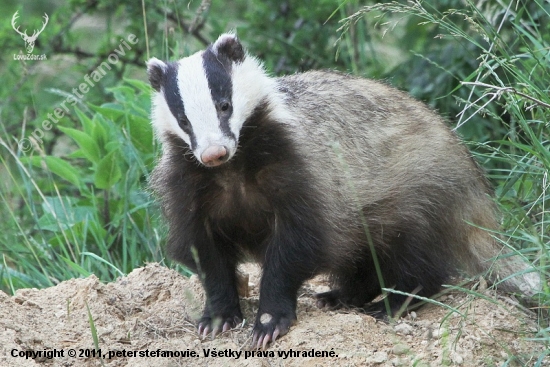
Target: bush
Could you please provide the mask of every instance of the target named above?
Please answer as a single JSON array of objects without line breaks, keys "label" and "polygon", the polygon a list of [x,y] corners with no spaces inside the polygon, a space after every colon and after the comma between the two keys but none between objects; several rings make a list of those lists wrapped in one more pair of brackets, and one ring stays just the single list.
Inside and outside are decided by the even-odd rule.
[{"label": "bush", "polygon": [[[57,141],[55,148],[73,151],[65,157],[47,153],[37,146],[34,154],[24,155],[21,150],[15,150],[2,139],[0,143],[13,163],[9,164],[1,155],[9,176],[18,183],[18,187],[2,195],[2,200],[8,208],[8,213],[1,225],[3,263],[0,267],[0,278],[3,288],[13,290],[22,287],[45,287],[70,278],[95,274],[102,279],[109,280],[128,272],[148,261],[162,261],[160,226],[146,188],[146,181],[153,164],[156,148],[149,119],[150,103],[150,87],[142,81],[126,80],[118,86],[108,89],[114,95],[114,102],[96,106],[88,104],[88,112],[75,109],[79,129],[59,126],[59,129],[73,141]],[[15,208],[12,203],[19,203]]]}]

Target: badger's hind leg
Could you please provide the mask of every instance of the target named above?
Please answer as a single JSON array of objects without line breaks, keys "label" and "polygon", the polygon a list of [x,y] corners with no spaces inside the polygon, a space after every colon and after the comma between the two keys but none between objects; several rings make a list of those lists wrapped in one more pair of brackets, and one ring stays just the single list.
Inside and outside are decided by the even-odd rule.
[{"label": "badger's hind leg", "polygon": [[[319,293],[315,295],[316,303],[319,308],[336,309],[344,307],[362,308],[367,303],[371,301],[379,295],[382,291],[376,275],[372,261],[364,259],[364,262],[349,265],[343,269],[336,270],[332,275],[333,289],[327,292]],[[365,262],[371,262],[371,266],[365,266]]]},{"label": "badger's hind leg", "polygon": [[[444,239],[436,238],[435,233],[427,231],[423,234],[431,233],[426,236],[418,236],[401,233],[391,241],[385,264],[381,264],[385,288],[392,288],[395,292],[388,292],[387,299],[371,303],[365,308],[366,312],[378,318],[395,317],[405,308],[422,301],[414,296],[428,298],[438,293],[443,285],[450,277],[453,271],[453,261],[447,249],[449,245]],[[435,253],[433,249],[438,249],[440,253]],[[387,306],[389,304],[389,316]]]},{"label": "badger's hind leg", "polygon": [[[384,286],[407,294],[388,293],[387,300],[371,302],[382,294],[382,284],[377,274],[375,265],[369,247],[361,254],[357,254],[354,263],[336,270],[333,275],[334,281],[334,287],[332,291],[316,294],[317,306],[321,308],[336,309],[343,307],[350,307],[358,309],[384,320],[387,316],[396,316],[403,306],[412,305],[420,301],[413,296],[430,297],[437,293],[450,275],[451,266],[439,256],[426,250],[425,241],[436,243],[434,238],[419,238],[399,232],[390,241],[382,246],[378,241],[374,247],[378,250],[376,255],[381,271]],[[445,254],[445,243],[440,243],[441,254]],[[390,315],[386,306],[388,301]],[[452,263],[451,259],[446,259]]]}]

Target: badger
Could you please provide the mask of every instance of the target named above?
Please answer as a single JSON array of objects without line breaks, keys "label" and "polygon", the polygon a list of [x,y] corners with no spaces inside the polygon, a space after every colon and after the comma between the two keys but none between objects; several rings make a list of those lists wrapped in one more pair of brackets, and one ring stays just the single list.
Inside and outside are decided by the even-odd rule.
[{"label": "badger", "polygon": [[[297,292],[304,282],[318,274],[327,274],[332,290],[316,295],[319,307],[336,308],[346,306],[367,309],[380,314],[397,312],[412,297],[429,297],[439,292],[442,285],[458,274],[476,275],[491,270],[490,279],[508,291],[532,295],[540,285],[540,278],[521,261],[502,256],[503,249],[494,235],[498,227],[496,210],[488,181],[465,147],[434,111],[402,92],[381,83],[333,71],[313,71],[275,78],[268,75],[259,61],[248,54],[235,34],[223,34],[208,48],[173,63],[153,58],[146,64],[152,89],[152,124],[162,144],[162,155],[151,175],[151,186],[158,196],[168,225],[167,254],[199,275],[206,294],[204,312],[198,323],[198,335],[214,337],[242,322],[236,275],[237,264],[252,259],[262,265],[258,312],[252,331],[252,344],[261,348],[285,334],[296,320]],[[373,302],[385,288],[396,290],[388,293],[384,302]]]}]

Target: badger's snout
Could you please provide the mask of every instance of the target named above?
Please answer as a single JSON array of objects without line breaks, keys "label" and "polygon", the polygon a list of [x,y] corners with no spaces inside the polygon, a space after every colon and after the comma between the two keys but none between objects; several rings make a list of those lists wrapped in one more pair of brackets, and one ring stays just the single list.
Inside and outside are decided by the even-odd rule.
[{"label": "badger's snout", "polygon": [[229,151],[227,147],[219,145],[212,145],[205,149],[202,153],[200,157],[202,162],[205,166],[212,167],[218,166],[226,162],[229,158]]}]

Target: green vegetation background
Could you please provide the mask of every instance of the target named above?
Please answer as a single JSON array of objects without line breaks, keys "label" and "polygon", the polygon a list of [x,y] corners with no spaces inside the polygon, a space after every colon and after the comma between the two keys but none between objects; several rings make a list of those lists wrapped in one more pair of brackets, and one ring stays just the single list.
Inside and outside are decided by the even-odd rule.
[{"label": "green vegetation background", "polygon": [[[47,287],[69,278],[95,274],[106,282],[152,260],[172,265],[164,256],[162,247],[166,229],[145,184],[159,151],[149,123],[150,88],[146,82],[145,61],[151,56],[174,60],[201,49],[223,32],[235,29],[251,54],[259,57],[273,76],[327,67],[380,80],[407,91],[439,111],[467,142],[492,181],[502,213],[502,242],[534,265],[546,279],[550,258],[550,201],[549,196],[550,146],[550,4],[542,0],[471,1],[465,0],[375,2],[350,0],[288,1],[273,0],[191,1],[72,0],[20,1],[7,0],[0,3],[0,76],[0,290],[10,293],[21,287]],[[46,61],[16,61],[13,56],[26,52],[22,38],[12,29],[12,16],[18,10],[20,30],[41,29],[44,12],[50,17],[47,25],[37,39],[33,54],[48,56]],[[124,52],[99,81],[79,98],[73,91],[117,50]],[[69,112],[45,130],[42,125],[64,101],[71,101]],[[28,149],[20,141],[33,135],[41,138]],[[133,34],[138,42],[129,49],[120,42]],[[546,287],[540,297],[543,305],[548,303],[550,292]]]}]

